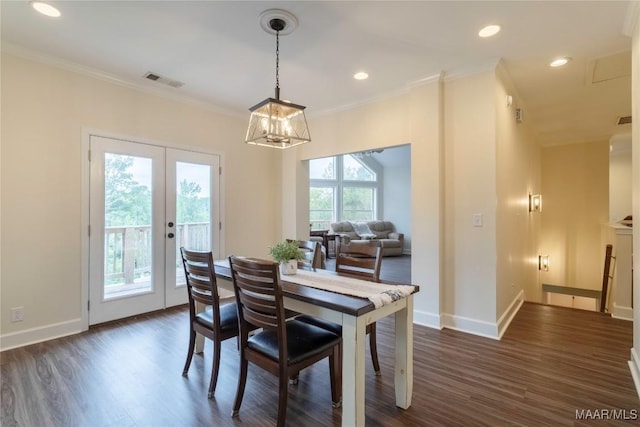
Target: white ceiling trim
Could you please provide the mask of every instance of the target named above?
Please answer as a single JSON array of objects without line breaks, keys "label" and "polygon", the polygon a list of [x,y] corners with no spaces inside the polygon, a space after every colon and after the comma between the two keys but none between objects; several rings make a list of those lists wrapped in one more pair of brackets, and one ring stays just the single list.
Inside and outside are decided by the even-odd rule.
[{"label": "white ceiling trim", "polygon": [[93,78],[143,93],[205,109],[209,111],[234,117],[244,117],[244,115],[218,106],[211,103],[204,102],[182,94],[177,94],[171,90],[160,87],[156,87],[144,86],[143,84],[123,79],[96,69],[68,61],[62,60],[39,52],[33,51],[9,42],[3,42],[0,48],[0,52],[10,54],[28,60],[57,68]]},{"label": "white ceiling trim", "polygon": [[418,87],[424,85],[433,83],[439,81],[444,78],[445,73],[442,70],[440,73],[413,81],[410,82],[406,85],[410,88]]},{"label": "white ceiling trim", "polygon": [[332,108],[321,110],[315,113],[309,114],[309,117],[321,117],[326,116],[330,114],[337,113],[354,109],[387,99],[399,96],[405,94],[409,92],[409,87],[398,89],[386,92],[379,95],[356,102]]},{"label": "white ceiling trim", "polygon": [[502,58],[495,58],[488,61],[470,66],[450,71],[452,72],[445,73],[444,79],[445,83],[470,76],[495,69],[498,65]]},{"label": "white ceiling trim", "polygon": [[444,75],[444,71],[443,72],[406,83],[405,87],[390,91],[358,102],[347,104],[334,108],[327,109],[308,115],[311,117],[320,117],[335,113],[351,110],[357,108],[405,94],[409,92],[413,88],[428,84],[431,84],[442,79]]}]

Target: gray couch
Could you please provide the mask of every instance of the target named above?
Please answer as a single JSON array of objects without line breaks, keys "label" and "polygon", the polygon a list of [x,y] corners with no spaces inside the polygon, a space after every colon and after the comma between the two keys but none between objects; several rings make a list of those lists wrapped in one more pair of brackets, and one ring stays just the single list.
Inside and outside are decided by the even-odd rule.
[{"label": "gray couch", "polygon": [[352,242],[359,243],[370,241],[370,240],[382,243],[382,256],[395,256],[402,255],[404,242],[404,234],[396,232],[392,223],[388,221],[377,221],[365,221],[373,236],[360,236],[355,230],[351,222],[347,221],[343,221],[335,223],[331,223],[331,229],[330,234],[336,234],[336,244],[343,243],[347,244]]}]

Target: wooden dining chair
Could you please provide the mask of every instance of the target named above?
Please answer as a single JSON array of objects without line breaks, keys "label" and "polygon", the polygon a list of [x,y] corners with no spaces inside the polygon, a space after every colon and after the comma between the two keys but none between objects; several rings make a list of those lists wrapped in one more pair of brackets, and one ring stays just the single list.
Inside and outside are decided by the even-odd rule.
[{"label": "wooden dining chair", "polygon": [[[221,350],[221,342],[227,339],[238,336],[239,331],[236,302],[221,305],[214,270],[212,252],[189,251],[182,247],[180,249],[185,275],[188,293],[189,305],[189,344],[187,357],[183,371],[183,376],[187,376],[192,359],[195,345],[196,333],[200,333],[205,337],[211,339],[213,344],[213,350],[212,368],[208,394],[209,399],[214,396],[219,371]],[[197,304],[203,305],[205,310],[198,312]]]},{"label": "wooden dining chair", "polygon": [[[229,259],[233,284],[237,302],[240,328],[240,372],[237,391],[232,416],[237,416],[242,402],[247,377],[248,361],[270,372],[279,378],[278,426],[285,426],[288,395],[288,378],[297,375],[299,371],[319,361],[328,357],[329,361],[332,401],[335,408],[341,404],[341,378],[337,375],[339,371],[339,359],[336,355],[342,340],[340,336],[321,328],[292,319],[286,319],[279,273],[278,264],[273,262],[232,256]],[[262,330],[249,337],[249,331],[253,328],[262,328]]]},{"label": "wooden dining chair", "polygon": [[313,241],[297,240],[298,247],[305,257],[305,259],[298,262],[298,267],[310,270],[323,269],[324,267],[323,252],[323,248],[320,242]]},{"label": "wooden dining chair", "polygon": [[[377,282],[380,282],[380,275],[382,260],[382,242],[371,241],[366,243],[339,244],[337,247],[335,266],[336,271],[339,275]],[[375,373],[378,377],[381,374],[377,350],[377,340],[376,323],[374,322],[366,326],[366,331],[369,336],[370,352]],[[318,318],[306,315],[297,316],[297,320],[324,328],[341,336],[342,334],[342,326],[338,324]]]}]

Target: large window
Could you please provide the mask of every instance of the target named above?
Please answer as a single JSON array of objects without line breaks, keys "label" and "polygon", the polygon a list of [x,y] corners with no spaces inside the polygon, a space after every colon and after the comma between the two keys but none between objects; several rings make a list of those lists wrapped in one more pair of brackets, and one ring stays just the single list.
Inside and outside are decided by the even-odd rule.
[{"label": "large window", "polygon": [[360,158],[356,155],[346,155],[310,160],[309,164],[310,176],[310,224],[312,229],[328,229],[331,222],[346,220],[361,221],[376,219],[380,177],[379,168],[376,168],[375,160]]}]

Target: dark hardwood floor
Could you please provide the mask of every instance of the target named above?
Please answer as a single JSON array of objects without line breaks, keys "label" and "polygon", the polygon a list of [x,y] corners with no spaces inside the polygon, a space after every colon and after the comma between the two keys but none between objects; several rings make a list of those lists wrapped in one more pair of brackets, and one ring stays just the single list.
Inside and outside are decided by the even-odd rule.
[{"label": "dark hardwood floor", "polygon": [[[629,425],[638,421],[576,421],[576,410],[626,409],[628,414],[640,407],[627,363],[632,342],[632,324],[599,313],[525,303],[500,342],[449,330],[441,331],[415,326],[414,391],[412,407],[405,411],[395,407],[393,379],[393,319],[378,321],[378,346],[383,376],[374,377],[371,363],[366,364],[366,426],[515,426]],[[277,415],[277,381],[264,371],[250,366],[246,391],[239,419],[230,416],[236,389],[238,356],[234,339],[223,343],[222,364],[215,400],[206,399],[211,360],[211,345],[207,341],[204,356],[195,356],[187,379],[181,376],[187,346],[188,316],[185,308],[176,308],[92,328],[86,333],[4,352],[1,356],[1,426],[273,426]],[[320,363],[301,373],[299,385],[290,387],[288,419],[290,426],[341,426],[341,410],[331,408],[327,363]]]}]

